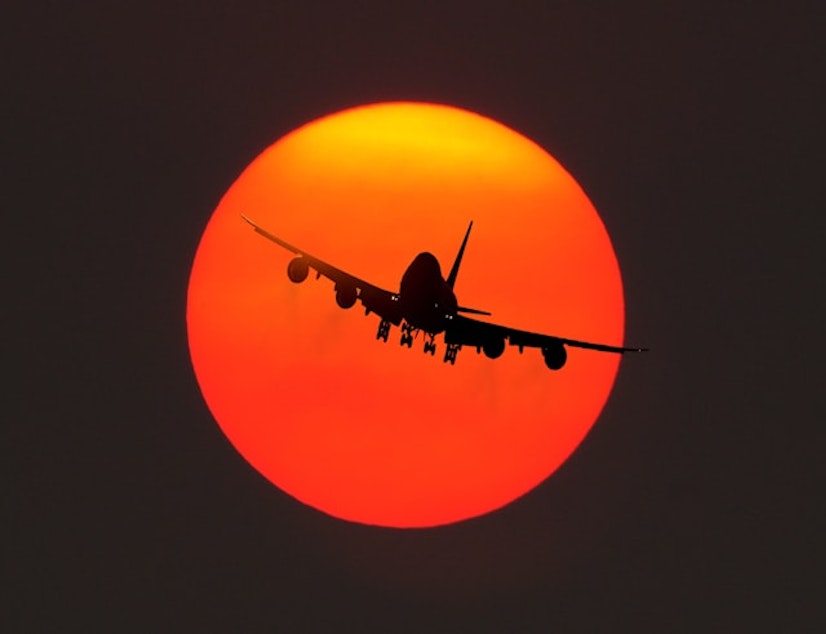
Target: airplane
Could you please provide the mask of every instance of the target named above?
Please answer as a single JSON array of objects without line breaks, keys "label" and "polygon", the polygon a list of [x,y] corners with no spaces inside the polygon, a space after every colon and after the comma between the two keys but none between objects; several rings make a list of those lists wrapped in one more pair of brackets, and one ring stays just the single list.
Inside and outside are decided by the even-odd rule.
[{"label": "airplane", "polygon": [[460,306],[453,290],[472,227],[471,221],[447,278],[443,277],[438,259],[429,252],[419,253],[403,274],[398,292],[387,291],[350,274],[271,234],[242,213],[242,217],[257,233],[296,255],[288,264],[287,275],[292,282],[298,284],[307,279],[311,267],[316,273],[316,280],[323,275],[333,281],[336,303],[343,309],[351,308],[359,300],[365,308],[365,316],[374,313],[381,317],[376,338],[387,342],[391,325],[401,327],[400,345],[411,348],[416,335],[421,331],[425,336],[424,353],[434,355],[436,350],[435,337],[442,332],[446,348],[443,362],[453,365],[462,346],[474,347],[492,359],[500,358],[507,344],[518,347],[520,354],[526,348],[540,348],[546,366],[552,370],[560,370],[567,361],[566,347],[576,347],[612,353],[643,352],[648,349],[613,346],[524,331],[471,318],[464,314],[490,316],[490,312]]}]

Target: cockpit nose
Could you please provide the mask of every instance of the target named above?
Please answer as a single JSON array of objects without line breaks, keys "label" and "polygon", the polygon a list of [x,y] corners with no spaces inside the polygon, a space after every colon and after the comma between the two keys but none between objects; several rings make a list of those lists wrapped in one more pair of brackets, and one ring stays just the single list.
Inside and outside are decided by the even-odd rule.
[{"label": "cockpit nose", "polygon": [[418,254],[411,265],[411,268],[415,268],[416,271],[422,274],[437,276],[443,280],[439,263],[436,257],[432,254],[428,252],[423,252]]}]

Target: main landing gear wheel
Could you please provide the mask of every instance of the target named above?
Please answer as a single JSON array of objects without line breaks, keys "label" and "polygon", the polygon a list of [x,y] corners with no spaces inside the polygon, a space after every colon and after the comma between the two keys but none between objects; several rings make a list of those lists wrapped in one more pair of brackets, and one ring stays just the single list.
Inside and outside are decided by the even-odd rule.
[{"label": "main landing gear wheel", "polygon": [[444,362],[454,365],[456,360],[457,354],[461,346],[458,344],[447,344],[447,347],[444,358]]},{"label": "main landing gear wheel", "polygon": [[389,321],[385,320],[381,320],[378,329],[377,333],[376,338],[387,342],[391,325]]},{"label": "main landing gear wheel", "polygon": [[435,335],[429,334],[425,342],[424,347],[424,353],[434,355],[436,350]]},{"label": "main landing gear wheel", "polygon": [[411,325],[405,322],[401,327],[402,333],[400,341],[400,345],[404,346],[411,347],[414,339],[414,334],[415,330]]}]

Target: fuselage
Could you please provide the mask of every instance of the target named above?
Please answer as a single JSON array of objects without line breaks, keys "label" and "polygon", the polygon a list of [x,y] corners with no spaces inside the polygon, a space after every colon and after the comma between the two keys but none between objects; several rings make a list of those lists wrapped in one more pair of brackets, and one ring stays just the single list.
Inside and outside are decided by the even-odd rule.
[{"label": "fuselage", "polygon": [[416,256],[403,275],[400,283],[399,300],[404,319],[413,327],[434,334],[444,331],[447,320],[456,315],[458,305],[455,294],[442,275],[439,263],[435,256],[428,252],[423,252]]}]

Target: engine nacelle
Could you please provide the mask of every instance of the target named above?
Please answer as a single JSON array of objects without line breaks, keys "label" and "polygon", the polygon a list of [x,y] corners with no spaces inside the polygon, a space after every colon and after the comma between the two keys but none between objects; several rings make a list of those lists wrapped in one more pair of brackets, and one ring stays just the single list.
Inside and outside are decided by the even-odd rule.
[{"label": "engine nacelle", "polygon": [[336,285],[336,302],[338,306],[344,309],[351,308],[355,303],[358,297],[358,292],[356,288],[342,285]]},{"label": "engine nacelle", "polygon": [[482,344],[482,349],[484,353],[488,358],[495,359],[499,357],[503,354],[505,347],[505,343],[504,338],[492,338],[487,340]]},{"label": "engine nacelle", "polygon": [[558,370],[563,367],[567,359],[567,353],[564,345],[561,343],[556,343],[542,349],[543,358],[547,367],[552,370]]},{"label": "engine nacelle", "polygon": [[290,280],[294,283],[301,283],[307,278],[309,271],[309,265],[303,257],[297,257],[290,261],[287,268],[287,273]]}]

